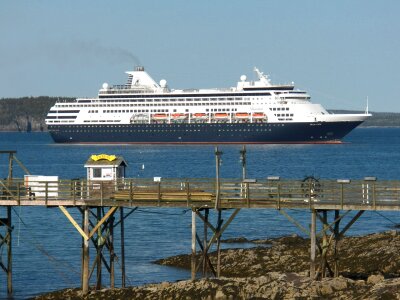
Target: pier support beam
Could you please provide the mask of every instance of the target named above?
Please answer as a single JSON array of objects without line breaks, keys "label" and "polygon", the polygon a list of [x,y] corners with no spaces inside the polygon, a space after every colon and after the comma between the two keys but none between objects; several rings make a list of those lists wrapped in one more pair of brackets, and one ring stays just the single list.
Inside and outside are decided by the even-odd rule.
[{"label": "pier support beam", "polygon": [[8,206],[6,209],[6,217],[0,219],[0,227],[4,227],[4,236],[1,232],[0,237],[0,249],[4,247],[6,248],[7,259],[5,265],[3,261],[0,261],[0,268],[6,273],[7,283],[7,292],[10,296],[13,292],[12,279],[12,232],[11,211],[12,207]]},{"label": "pier support beam", "polygon": [[[340,232],[340,224],[345,216],[346,216],[352,211],[347,211],[342,214],[341,215],[339,210],[319,210],[312,208],[311,211],[311,218],[310,231],[309,231],[292,217],[285,212],[281,210],[282,215],[286,216],[288,220],[298,227],[299,229],[310,237],[310,278],[315,279],[320,279],[329,276],[339,277],[339,259],[338,248],[340,241],[349,228],[353,225],[364,212],[365,211],[360,211],[355,214],[343,229]],[[318,219],[323,227],[318,234],[317,231]],[[333,221],[329,223],[329,212],[333,212]],[[333,262],[333,268],[330,267],[329,261]],[[317,257],[319,257],[319,263],[317,263]]]},{"label": "pier support beam", "polygon": [[313,209],[311,212],[311,221],[310,240],[311,244],[310,251],[310,278],[315,278],[316,276],[316,211]]},{"label": "pier support beam", "polygon": [[[191,279],[194,280],[197,272],[202,265],[202,277],[208,277],[208,271],[211,271],[214,277],[219,277],[221,274],[221,244],[220,239],[223,233],[241,209],[235,209],[225,223],[222,217],[222,209],[216,210],[217,214],[217,225],[214,227],[209,221],[209,208],[199,209],[192,208],[192,240],[191,273]],[[204,229],[203,234],[203,238],[202,240],[196,232],[196,216],[203,221]],[[216,265],[215,269],[209,255],[209,251],[214,243],[216,246],[216,256],[214,262]],[[196,257],[196,241],[200,248],[200,262],[197,264]],[[208,240],[208,230],[211,230],[213,233],[212,237]],[[203,216],[200,211],[205,211]]]},{"label": "pier support beam", "polygon": [[196,211],[193,207],[192,209],[192,233],[191,254],[191,280],[195,280],[196,276]]},{"label": "pier support beam", "polygon": [[[89,291],[89,239],[87,239],[83,237],[83,241],[82,246],[83,246],[82,253],[82,291],[83,295],[87,295]],[[83,231],[88,238],[89,235],[89,207],[84,207],[83,210]]]},{"label": "pier support beam", "polygon": [[[106,213],[105,207],[89,207],[87,206],[79,208],[82,216],[82,227],[77,223],[65,207],[59,206],[60,209],[82,236],[82,262],[81,285],[83,294],[86,295],[89,291],[89,283],[94,272],[96,274],[95,285],[96,290],[102,288],[103,284],[103,265],[110,275],[110,287],[115,288],[115,260],[118,258],[115,252],[114,239],[114,228],[121,225],[121,284],[124,288],[126,279],[125,270],[124,228],[124,219],[126,218],[138,208],[131,209],[131,212],[125,215],[121,207],[120,220],[116,223],[114,215],[119,207],[110,207]],[[89,244],[91,241],[96,251],[96,255],[90,269]],[[91,214],[93,218],[90,218]]]},{"label": "pier support beam", "polygon": [[125,237],[124,222],[125,217],[124,214],[124,208],[122,207],[120,207],[120,226],[121,242],[120,240],[121,246],[121,287],[124,288],[126,283],[125,264],[125,245],[124,241]]}]

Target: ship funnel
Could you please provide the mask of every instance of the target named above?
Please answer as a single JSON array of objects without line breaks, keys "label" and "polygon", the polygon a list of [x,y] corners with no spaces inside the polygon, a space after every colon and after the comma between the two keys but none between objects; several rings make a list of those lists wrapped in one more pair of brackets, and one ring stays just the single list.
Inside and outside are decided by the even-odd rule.
[{"label": "ship funnel", "polygon": [[144,67],[142,66],[136,66],[135,69],[135,71],[144,71]]}]

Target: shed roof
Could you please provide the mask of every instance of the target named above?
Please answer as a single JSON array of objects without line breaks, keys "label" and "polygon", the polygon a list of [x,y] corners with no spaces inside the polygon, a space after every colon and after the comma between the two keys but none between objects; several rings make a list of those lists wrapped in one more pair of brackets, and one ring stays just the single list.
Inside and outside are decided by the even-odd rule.
[{"label": "shed roof", "polygon": [[127,166],[126,162],[122,156],[108,155],[104,154],[101,154],[97,155],[92,155],[87,161],[84,166],[86,167],[107,166],[118,166],[122,165],[123,166]]}]

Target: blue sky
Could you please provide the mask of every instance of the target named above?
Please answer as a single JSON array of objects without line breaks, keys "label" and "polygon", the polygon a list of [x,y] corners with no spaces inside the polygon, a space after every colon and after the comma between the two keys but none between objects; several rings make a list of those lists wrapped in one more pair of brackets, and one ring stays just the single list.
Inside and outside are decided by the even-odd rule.
[{"label": "blue sky", "polygon": [[294,1],[207,1],[135,1],[131,0],[111,1],[60,1],[56,0],[16,1],[1,0],[0,5],[0,98],[43,95],[56,96],[95,96],[103,81],[112,84],[125,83],[125,72],[137,64],[143,65],[156,81],[166,79],[171,88],[203,88],[235,86],[242,73],[252,78],[254,65],[269,75],[275,83],[295,82],[296,86],[309,92],[313,102],[322,103],[327,109],[364,109],[368,96],[370,110],[400,112],[397,85],[400,80],[400,1]]}]

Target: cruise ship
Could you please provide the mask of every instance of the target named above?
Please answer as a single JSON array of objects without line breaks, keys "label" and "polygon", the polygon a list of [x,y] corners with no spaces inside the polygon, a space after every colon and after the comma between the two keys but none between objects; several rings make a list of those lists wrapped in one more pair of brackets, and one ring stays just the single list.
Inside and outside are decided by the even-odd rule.
[{"label": "cruise ship", "polygon": [[268,76],[256,68],[254,80],[249,80],[243,74],[235,87],[208,89],[170,89],[165,78],[158,83],[145,71],[144,67],[139,66],[133,71],[126,72],[128,76],[127,83],[123,85],[111,85],[104,83],[99,91],[98,96],[93,98],[81,98],[71,101],[59,101],[49,110],[46,120],[49,132],[56,143],[131,143],[150,144],[161,143],[180,144],[211,143],[215,144],[230,143],[250,144],[255,143],[340,143],[341,139],[370,116],[368,112],[364,114],[331,114],[319,104],[311,103],[309,93],[294,88],[294,84],[273,84]]}]

